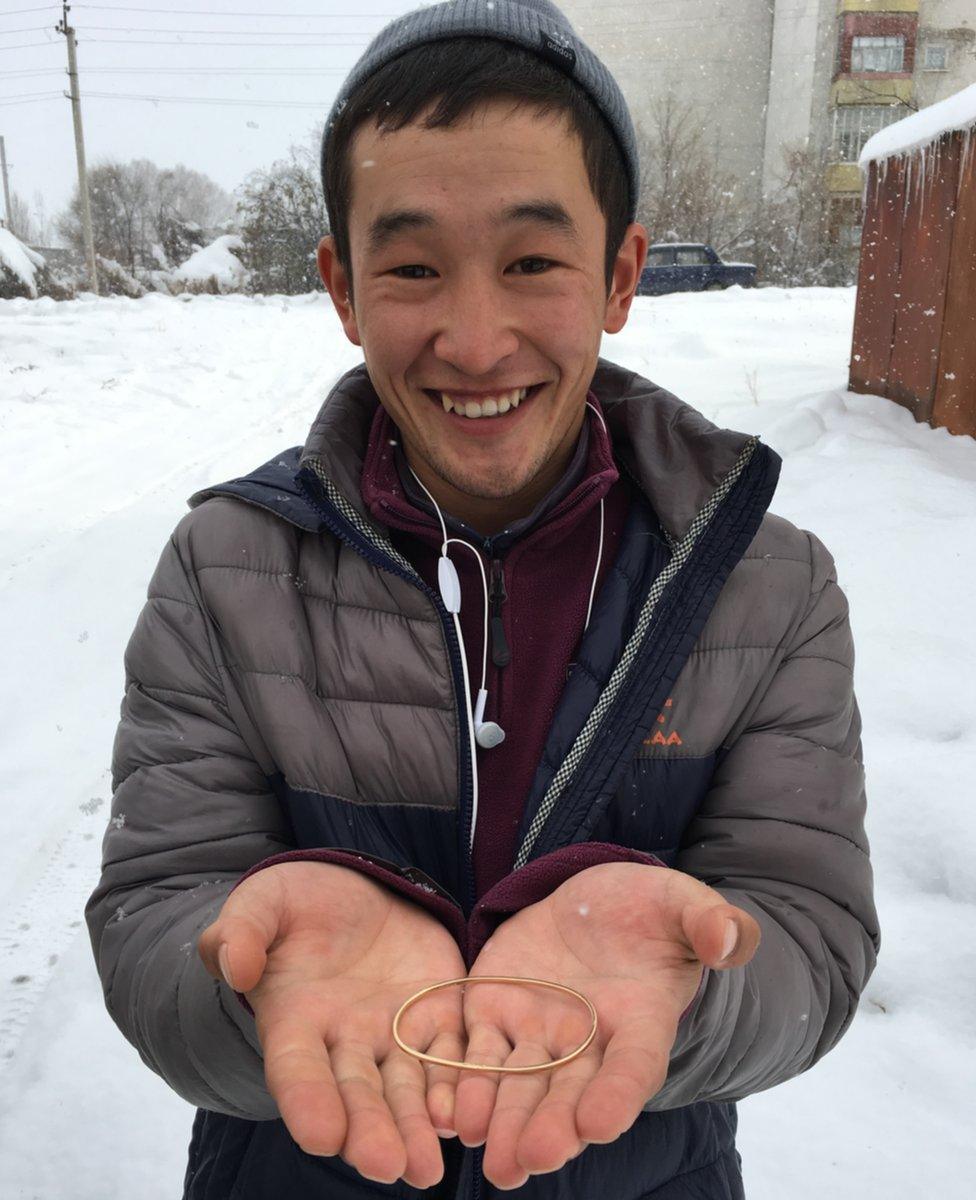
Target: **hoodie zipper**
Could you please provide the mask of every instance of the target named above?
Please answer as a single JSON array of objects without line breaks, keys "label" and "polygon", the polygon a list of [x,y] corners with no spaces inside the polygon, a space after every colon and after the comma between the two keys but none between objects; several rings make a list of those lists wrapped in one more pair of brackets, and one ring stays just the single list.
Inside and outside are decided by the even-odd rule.
[{"label": "hoodie zipper", "polygon": [[491,655],[493,665],[497,668],[503,668],[510,664],[511,658],[510,647],[505,634],[502,616],[502,607],[507,597],[502,559],[491,558],[491,582],[489,595]]}]

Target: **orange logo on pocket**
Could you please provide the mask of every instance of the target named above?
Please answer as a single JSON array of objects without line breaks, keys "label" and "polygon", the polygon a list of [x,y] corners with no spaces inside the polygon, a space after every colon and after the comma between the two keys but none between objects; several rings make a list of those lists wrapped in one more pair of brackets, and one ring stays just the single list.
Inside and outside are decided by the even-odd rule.
[{"label": "orange logo on pocket", "polygon": [[[643,744],[651,746],[679,746],[683,744],[682,737],[673,729],[665,735],[665,731],[659,728],[643,739]],[[673,707],[673,698],[668,698],[665,703],[665,710],[656,717],[657,725],[665,725],[670,715],[667,711]]]}]

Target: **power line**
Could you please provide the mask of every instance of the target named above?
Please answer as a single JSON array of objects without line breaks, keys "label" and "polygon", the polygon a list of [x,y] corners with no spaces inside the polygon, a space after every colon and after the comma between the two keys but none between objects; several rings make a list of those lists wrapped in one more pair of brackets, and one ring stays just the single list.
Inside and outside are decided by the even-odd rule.
[{"label": "power line", "polygon": [[[179,29],[161,29],[154,27],[144,27],[125,25],[116,26],[85,26],[85,32],[148,32],[162,34],[219,35],[226,35],[254,37],[273,37],[296,36],[296,30],[282,31],[262,30],[194,29],[185,30]],[[376,31],[342,30],[338,36],[354,36],[371,37]],[[316,30],[312,36],[319,37],[327,37],[331,36]],[[13,31],[14,32],[26,32],[31,30]]]},{"label": "power line", "polygon": [[50,92],[48,93],[36,93],[25,97],[8,99],[0,99],[0,106],[28,103],[36,103],[42,99],[63,98],[64,92]]},{"label": "power line", "polygon": [[286,100],[274,101],[262,101],[246,99],[195,97],[183,97],[106,93],[86,90],[83,94],[85,99],[93,98],[131,101],[137,100],[160,103],[200,104],[257,107],[310,108],[325,110],[328,106],[328,101],[308,102]]},{"label": "power line", "polygon": [[[311,76],[348,73],[347,67],[297,68],[258,68],[154,67],[144,66],[140,67],[124,67],[86,68],[86,75],[99,73],[118,74],[147,74],[187,76],[238,76],[242,77],[257,76]],[[29,69],[6,71],[0,71],[0,79],[65,73],[64,68],[46,68],[39,70]]]},{"label": "power line", "polygon": [[[116,44],[126,45],[173,46],[193,46],[263,48],[260,42],[242,42],[194,41],[186,39],[169,41],[128,39],[110,39],[109,38],[81,38],[87,44],[93,45]],[[350,46],[364,48],[364,42],[360,40],[342,42],[338,41],[329,42],[308,40],[294,43],[275,43],[272,48],[276,50],[282,48],[327,47]]]},{"label": "power line", "polygon": [[391,20],[402,14],[376,13],[334,13],[234,12],[219,10],[151,8],[81,4],[74,6],[78,9],[121,12],[159,13],[177,15],[245,17],[268,17],[290,19],[326,19],[360,17],[373,17],[384,20]]},{"label": "power line", "polygon": [[0,29],[0,35],[13,34],[18,34],[30,32],[40,32],[46,29],[54,29],[53,25],[49,26],[45,25],[46,26],[34,27],[28,27],[10,30],[4,29]]},{"label": "power line", "polygon": [[0,46],[0,51],[7,51],[28,48],[58,45],[53,41],[42,41],[33,43],[19,44],[8,46]]},{"label": "power line", "polygon": [[45,11],[50,9],[56,7],[56,3],[52,3],[40,6],[20,9],[18,10],[10,10],[0,15],[5,16],[20,15],[26,13],[31,13],[41,11]]}]

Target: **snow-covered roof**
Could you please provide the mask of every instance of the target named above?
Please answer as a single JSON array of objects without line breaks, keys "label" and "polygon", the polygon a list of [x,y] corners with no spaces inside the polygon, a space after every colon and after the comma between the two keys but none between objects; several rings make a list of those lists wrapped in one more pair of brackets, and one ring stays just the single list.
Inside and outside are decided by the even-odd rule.
[{"label": "snow-covered roof", "polygon": [[908,152],[930,144],[944,134],[954,131],[971,130],[976,124],[976,83],[881,130],[870,138],[865,145],[859,159],[861,165]]},{"label": "snow-covered roof", "polygon": [[35,275],[37,270],[45,265],[44,258],[25,245],[8,228],[0,227],[0,268],[6,267],[15,278],[19,278],[28,289],[32,296],[36,295]]}]

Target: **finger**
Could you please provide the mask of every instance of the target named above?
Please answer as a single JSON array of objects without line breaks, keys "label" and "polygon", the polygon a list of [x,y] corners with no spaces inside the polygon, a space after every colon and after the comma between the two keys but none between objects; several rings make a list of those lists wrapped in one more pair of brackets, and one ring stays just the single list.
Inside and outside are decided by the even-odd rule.
[{"label": "finger", "polygon": [[682,915],[682,923],[685,935],[696,955],[704,965],[714,969],[726,969],[743,965],[752,959],[760,942],[761,931],[757,921],[743,910],[724,903],[688,907]]},{"label": "finger", "polygon": [[407,1164],[406,1149],[384,1095],[383,1081],[371,1046],[364,1042],[346,1039],[336,1043],[332,1050],[331,1057],[336,1083],[344,1105],[347,1119],[347,1133],[341,1152],[342,1158],[367,1178],[378,1182],[392,1183],[401,1178]]},{"label": "finger", "polygon": [[[500,1076],[490,1073],[469,1071],[460,1073],[455,1095],[454,1127],[462,1143],[468,1146],[481,1146],[486,1140]],[[503,1065],[513,1049],[508,1039],[496,1026],[482,1024],[474,1027],[469,1033],[467,1049],[462,1061],[495,1066]]]},{"label": "finger", "polygon": [[423,1066],[396,1049],[380,1067],[384,1095],[406,1151],[406,1166],[401,1177],[414,1188],[425,1189],[439,1182],[443,1175],[443,1161],[439,1139],[431,1122],[427,1107],[427,1082]]},{"label": "finger", "polygon": [[247,883],[227,897],[218,919],[203,931],[198,940],[198,952],[208,972],[216,978],[222,978],[231,987],[240,992],[248,992],[256,986],[265,969],[267,949],[271,946],[279,931],[279,912],[274,900],[274,890],[260,885],[247,889]]},{"label": "finger", "polygon": [[675,1031],[673,1022],[669,1028],[644,1013],[638,1021],[632,1022],[618,1030],[607,1045],[600,1068],[583,1092],[577,1108],[576,1120],[578,1136],[586,1142],[606,1143],[614,1140],[631,1127],[647,1101],[660,1090],[665,1082]]},{"label": "finger", "polygon": [[515,1150],[516,1161],[531,1175],[556,1171],[581,1152],[585,1144],[577,1129],[577,1111],[580,1099],[589,1083],[595,1078],[600,1066],[600,1054],[592,1051],[549,1074],[548,1091],[524,1127]]},{"label": "finger", "polygon": [[345,1108],[334,1078],[327,1049],[317,1028],[311,1024],[292,1021],[275,1023],[266,1030],[259,1030],[264,1057],[265,1076],[269,1090],[292,1137],[307,1154],[328,1156],[339,1154],[346,1137],[347,1123]]},{"label": "finger", "polygon": [[[498,1187],[505,1189],[520,1187],[529,1177],[529,1171],[516,1158],[516,1148],[523,1131],[547,1093],[550,1085],[550,1072],[540,1072],[526,1075],[504,1075],[499,1084],[485,1144],[484,1171],[487,1178]],[[522,1041],[509,1057],[506,1066],[532,1065],[551,1061],[551,1056],[544,1046]]]},{"label": "finger", "polygon": [[[456,1091],[460,1074],[457,1069],[428,1064],[426,1077],[427,1089],[426,1104],[434,1129],[442,1136],[454,1136],[456,1132],[454,1121]],[[464,1061],[466,1049],[464,1037],[452,1032],[444,1032],[437,1035],[425,1051],[436,1057],[456,1061]]]}]

